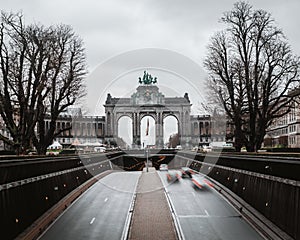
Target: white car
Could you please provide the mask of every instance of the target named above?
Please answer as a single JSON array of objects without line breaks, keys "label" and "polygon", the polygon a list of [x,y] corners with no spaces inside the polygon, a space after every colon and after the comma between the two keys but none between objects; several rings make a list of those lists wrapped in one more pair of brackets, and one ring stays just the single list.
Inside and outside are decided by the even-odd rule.
[{"label": "white car", "polygon": [[203,148],[203,152],[212,152],[212,150],[211,146],[208,146],[204,145]]},{"label": "white car", "polygon": [[181,145],[177,145],[175,149],[178,150],[182,150],[182,146]]},{"label": "white car", "polygon": [[198,147],[194,147],[190,150],[193,151],[197,152],[199,150]]},{"label": "white car", "polygon": [[94,151],[97,152],[101,152],[102,153],[106,151],[106,148],[104,147],[94,147]]},{"label": "white car", "polygon": [[166,164],[161,164],[160,167],[160,171],[168,171],[168,165]]}]

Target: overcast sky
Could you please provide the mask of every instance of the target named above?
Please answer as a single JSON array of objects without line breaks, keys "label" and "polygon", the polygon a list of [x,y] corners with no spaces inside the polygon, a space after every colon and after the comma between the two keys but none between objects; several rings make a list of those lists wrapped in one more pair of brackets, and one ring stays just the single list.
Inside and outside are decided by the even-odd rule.
[{"label": "overcast sky", "polygon": [[[37,0],[13,0],[7,1],[1,0],[1,9],[14,12],[19,11],[23,12],[27,22],[39,22],[45,25],[63,23],[71,25],[78,34],[83,38],[86,47],[89,69],[93,70],[100,63],[109,58],[122,52],[140,48],[151,47],[169,49],[185,55],[200,63],[202,61],[209,38],[214,32],[223,27],[218,22],[223,12],[232,9],[234,0],[212,0],[208,1],[192,0],[187,1],[181,0],[125,0],[111,0],[107,1],[95,0],[74,1],[60,0],[43,1]],[[295,52],[300,55],[299,30],[300,14],[299,16],[300,0],[251,0],[248,2],[256,8],[261,8],[270,12],[285,33]]]},{"label": "overcast sky", "polygon": [[[15,12],[22,11],[27,23],[34,22],[41,23],[45,25],[65,23],[72,26],[75,32],[83,39],[86,50],[88,67],[90,74],[87,79],[88,93],[87,104],[91,113],[103,114],[103,108],[99,110],[108,92],[117,97],[131,94],[137,85],[137,77],[142,75],[142,66],[131,65],[120,67],[126,60],[117,61],[120,54],[142,49],[162,49],[167,50],[189,59],[201,68],[205,54],[205,50],[210,38],[214,32],[225,27],[218,22],[223,13],[232,9],[234,0],[211,0],[207,1],[193,0],[186,1],[182,0],[111,0],[107,1],[95,0],[76,1],[58,0],[45,1],[37,0],[12,0],[8,1],[0,0],[2,10]],[[300,55],[300,32],[299,28],[300,18],[300,0],[250,0],[249,3],[256,9],[264,9],[271,13],[277,24],[284,32],[295,54]],[[183,86],[178,78],[184,79],[185,85],[187,72],[193,72],[178,62],[168,70],[165,64],[167,58],[164,54],[155,54],[151,62],[145,65],[149,70],[153,61],[161,59],[165,62],[154,67],[154,75],[158,76],[158,84],[167,91],[166,95],[177,95],[182,96],[186,91],[190,93],[190,98],[194,107],[199,104],[199,95],[192,85],[198,85],[197,81],[191,80],[188,88]],[[116,71],[115,66],[110,66],[110,71],[117,73],[108,77],[102,70],[97,70],[108,61],[118,63],[119,71]],[[168,76],[163,75],[162,71],[155,71],[159,68],[167,70],[170,77],[175,79],[171,84],[167,81]],[[173,68],[176,64],[186,71],[179,72]],[[205,71],[201,75],[196,74],[198,79],[205,80]],[[193,112],[197,113],[198,108],[193,108]],[[196,86],[200,91],[203,87]],[[141,61],[136,56],[134,60]],[[95,103],[98,102],[98,109]],[[106,72],[108,68],[106,64]]]},{"label": "overcast sky", "polygon": [[[112,0],[107,1],[97,0],[72,1],[62,0],[41,1],[37,0],[12,0],[8,1],[0,0],[2,10],[15,12],[22,11],[27,22],[39,22],[46,25],[63,23],[71,25],[75,31],[84,40],[90,73],[101,63],[111,57],[130,50],[145,48],[157,48],[168,49],[184,55],[201,65],[205,54],[205,49],[212,34],[223,27],[218,21],[224,11],[232,10],[234,0],[212,0],[208,1],[192,0],[187,1],[181,0]],[[287,37],[295,53],[300,55],[300,32],[299,28],[300,18],[300,0],[250,0],[249,3],[256,9],[261,8],[270,12]]]}]

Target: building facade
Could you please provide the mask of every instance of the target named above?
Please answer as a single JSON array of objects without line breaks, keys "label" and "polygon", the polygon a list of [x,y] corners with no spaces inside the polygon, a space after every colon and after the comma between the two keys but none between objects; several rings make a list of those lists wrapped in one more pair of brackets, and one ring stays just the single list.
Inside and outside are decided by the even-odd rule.
[{"label": "building facade", "polygon": [[[132,140],[131,147],[136,148],[141,147],[141,121],[145,116],[149,116],[153,118],[155,123],[155,144],[158,149],[164,147],[164,120],[169,116],[176,118],[179,139],[182,147],[187,148],[204,145],[208,145],[212,141],[226,141],[226,118],[218,116],[202,115],[191,115],[191,103],[187,92],[180,97],[167,97],[161,92],[153,79],[146,78],[140,81],[135,93],[127,98],[121,98],[113,97],[108,93],[104,106],[105,110],[105,116],[85,116],[79,108],[71,108],[59,116],[59,118],[56,123],[56,131],[63,129],[68,129],[58,135],[55,140],[65,147],[70,147],[71,145],[80,146],[97,146],[100,144],[112,145],[117,146],[121,145],[118,130],[119,119],[125,116],[130,118],[132,122]],[[50,115],[45,121],[46,132],[50,126]],[[7,133],[4,123],[0,121],[0,131]]]},{"label": "building facade", "polygon": [[271,126],[267,129],[267,133],[264,140],[264,147],[281,147],[296,148],[300,148],[300,108],[298,101],[294,101],[290,112],[283,116],[274,120]]},{"label": "building facade", "polygon": [[178,97],[174,98],[166,97],[161,93],[156,85],[148,84],[140,84],[135,93],[129,98],[113,98],[109,93],[104,106],[105,108],[106,138],[112,140],[118,137],[118,122],[121,117],[126,116],[132,120],[133,146],[138,147],[141,143],[141,132],[140,128],[142,119],[146,116],[149,116],[153,118],[155,122],[155,137],[156,141],[155,145],[160,148],[164,146],[163,138],[164,140],[163,131],[164,119],[169,116],[172,116],[176,118],[178,127],[178,133],[182,141],[186,143],[191,141],[190,113],[191,109],[191,104],[187,93],[185,93],[183,97]]}]

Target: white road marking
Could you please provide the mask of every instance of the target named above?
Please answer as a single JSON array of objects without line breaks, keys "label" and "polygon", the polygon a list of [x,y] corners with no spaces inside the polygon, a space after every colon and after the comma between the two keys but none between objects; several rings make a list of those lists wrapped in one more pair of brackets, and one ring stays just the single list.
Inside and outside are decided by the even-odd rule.
[{"label": "white road marking", "polygon": [[207,210],[204,210],[207,216],[209,216],[209,214]]},{"label": "white road marking", "polygon": [[95,219],[95,217],[91,219],[93,220],[90,221],[90,224],[94,224],[93,223]]},{"label": "white road marking", "polygon": [[182,218],[206,218],[209,216],[205,215],[176,215],[177,217]]},{"label": "white road marking", "polygon": [[104,202],[107,202],[108,200],[108,198],[105,198]]}]

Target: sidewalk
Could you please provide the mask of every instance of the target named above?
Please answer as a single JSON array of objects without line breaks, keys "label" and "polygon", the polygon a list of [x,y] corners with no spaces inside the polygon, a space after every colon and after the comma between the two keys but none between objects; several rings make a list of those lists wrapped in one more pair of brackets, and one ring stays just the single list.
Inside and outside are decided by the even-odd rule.
[{"label": "sidewalk", "polygon": [[159,177],[154,168],[149,168],[149,172],[143,171],[138,183],[136,200],[134,208],[133,216],[129,232],[129,238],[127,238],[131,240],[148,239],[165,239],[177,239],[174,225],[171,214],[166,197],[165,196],[163,185]]}]

